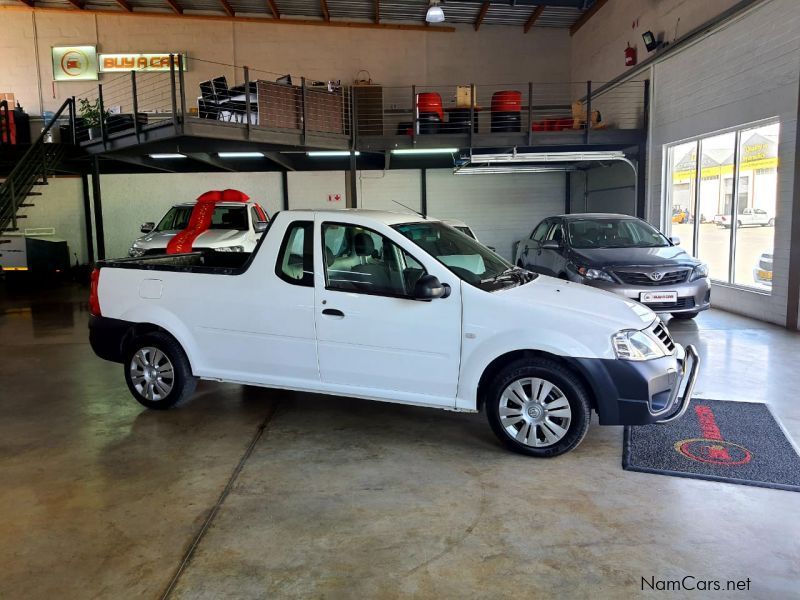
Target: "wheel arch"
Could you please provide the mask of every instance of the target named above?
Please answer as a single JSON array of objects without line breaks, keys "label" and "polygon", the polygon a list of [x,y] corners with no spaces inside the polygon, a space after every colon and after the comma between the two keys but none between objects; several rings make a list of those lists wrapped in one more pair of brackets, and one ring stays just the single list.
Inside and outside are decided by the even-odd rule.
[{"label": "wheel arch", "polygon": [[154,333],[159,333],[168,337],[177,344],[186,356],[193,374],[194,372],[193,364],[191,358],[185,347],[178,338],[162,326],[153,323],[145,322],[135,323],[129,328],[120,341],[120,347],[121,355],[124,356],[130,344],[138,338]]},{"label": "wheel arch", "polygon": [[589,399],[592,409],[597,410],[597,401],[594,389],[583,370],[577,367],[575,363],[568,358],[540,350],[523,349],[510,351],[495,358],[484,369],[479,380],[476,398],[476,409],[481,411],[485,402],[486,391],[494,378],[505,366],[521,359],[531,359],[542,358],[554,361],[569,369],[581,382],[589,395]]}]

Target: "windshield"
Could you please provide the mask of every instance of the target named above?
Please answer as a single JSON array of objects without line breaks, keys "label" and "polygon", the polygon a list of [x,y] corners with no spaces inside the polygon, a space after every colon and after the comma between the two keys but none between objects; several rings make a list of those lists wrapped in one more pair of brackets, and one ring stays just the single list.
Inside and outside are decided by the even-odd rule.
[{"label": "windshield", "polygon": [[[213,212],[210,229],[243,230],[248,230],[248,220],[245,206],[217,206]],[[170,209],[156,227],[156,231],[160,232],[165,231],[175,231],[185,229],[188,225],[194,206],[177,206]]]},{"label": "windshield", "polygon": [[488,291],[515,284],[526,283],[532,279],[533,275],[523,270],[517,270],[499,256],[470,237],[440,222],[419,222],[392,226],[396,230],[435,258],[461,279],[475,286]]},{"label": "windshield", "polygon": [[647,223],[638,219],[628,218],[606,218],[588,219],[566,221],[570,247],[578,249],[601,248],[643,248],[666,247],[671,245],[667,238],[656,229]]}]

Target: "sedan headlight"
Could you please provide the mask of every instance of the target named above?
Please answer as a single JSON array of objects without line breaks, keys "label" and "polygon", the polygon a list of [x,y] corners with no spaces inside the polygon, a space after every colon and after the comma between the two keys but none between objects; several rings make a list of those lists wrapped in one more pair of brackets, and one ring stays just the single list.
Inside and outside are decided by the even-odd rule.
[{"label": "sedan headlight", "polygon": [[134,245],[132,245],[129,250],[129,254],[128,252],[129,257],[139,257],[145,254],[145,250]]},{"label": "sedan headlight", "polygon": [[656,340],[652,338],[643,331],[633,330],[622,330],[612,336],[612,342],[617,358],[625,360],[640,361],[663,357],[667,355],[665,351]]},{"label": "sedan headlight", "polygon": [[228,247],[220,247],[215,249],[215,251],[220,252],[244,252],[244,246],[230,246]]},{"label": "sedan headlight", "polygon": [[604,271],[600,269],[582,267],[578,267],[577,272],[582,276],[587,279],[594,280],[601,280],[611,282],[613,283],[614,281],[610,275]]},{"label": "sedan headlight", "polygon": [[709,273],[708,264],[702,263],[695,267],[691,274],[690,281],[695,281],[695,280],[707,277]]}]

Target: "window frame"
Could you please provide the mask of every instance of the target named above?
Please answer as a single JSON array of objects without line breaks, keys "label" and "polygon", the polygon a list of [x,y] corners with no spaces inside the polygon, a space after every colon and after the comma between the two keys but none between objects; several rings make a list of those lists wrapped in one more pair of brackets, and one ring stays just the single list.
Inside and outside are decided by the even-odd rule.
[{"label": "window frame", "polygon": [[321,253],[322,253],[322,259],[324,287],[326,291],[384,297],[417,301],[413,294],[393,294],[382,292],[377,292],[358,290],[346,290],[330,286],[328,279],[328,270],[324,232],[323,228],[327,225],[333,225],[358,228],[375,234],[386,239],[397,247],[410,257],[422,267],[423,271],[419,278],[430,273],[425,264],[400,244],[386,235],[370,227],[354,223],[349,223],[333,221],[321,221],[319,225]]},{"label": "window frame", "polygon": [[[315,271],[315,265],[313,247],[314,221],[310,221],[305,219],[300,219],[290,222],[287,226],[276,258],[275,269],[276,277],[289,284],[302,287],[309,287],[314,288]],[[308,243],[311,246],[309,254],[311,258],[311,269],[310,274],[306,271],[303,264],[303,277],[300,279],[294,279],[288,276],[283,270],[282,265],[284,255],[287,249],[292,231],[298,224],[305,228],[310,228],[310,236],[307,237],[308,229],[304,230],[303,249],[303,257],[305,257]]]}]

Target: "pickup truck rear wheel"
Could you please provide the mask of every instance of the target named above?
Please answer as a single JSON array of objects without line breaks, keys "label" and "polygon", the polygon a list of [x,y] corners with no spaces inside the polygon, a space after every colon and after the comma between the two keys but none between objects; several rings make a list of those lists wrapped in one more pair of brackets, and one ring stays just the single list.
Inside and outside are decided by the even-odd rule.
[{"label": "pickup truck rear wheel", "polygon": [[585,437],[590,423],[591,411],[588,394],[581,380],[569,369],[554,360],[534,358],[515,361],[501,370],[490,385],[486,402],[488,420],[494,432],[507,447],[519,453],[542,458],[558,456],[575,448]]},{"label": "pickup truck rear wheel", "polygon": [[192,374],[188,359],[179,344],[168,335],[156,332],[135,339],[127,345],[123,366],[127,384],[134,398],[145,407],[153,409],[168,409],[178,406],[186,401],[195,390],[197,379]]}]

